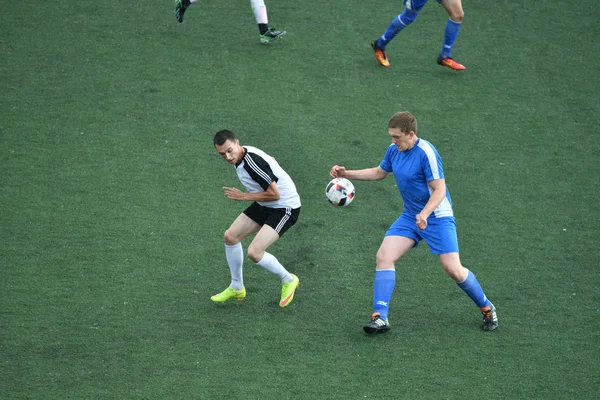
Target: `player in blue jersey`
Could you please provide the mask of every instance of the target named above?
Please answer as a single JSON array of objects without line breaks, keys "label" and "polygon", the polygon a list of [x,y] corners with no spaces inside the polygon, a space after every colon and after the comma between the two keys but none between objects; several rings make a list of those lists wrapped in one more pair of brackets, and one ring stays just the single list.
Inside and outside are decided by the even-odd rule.
[{"label": "player in blue jersey", "polygon": [[485,295],[479,283],[473,273],[461,264],[451,198],[445,183],[442,161],[437,151],[430,142],[417,137],[417,120],[408,112],[398,112],[388,120],[388,132],[392,142],[378,167],[359,170],[348,170],[342,166],[334,165],[329,173],[333,177],[344,177],[351,180],[375,181],[386,178],[391,172],[394,176],[404,203],[404,209],[401,215],[388,229],[376,256],[376,270],[374,284],[374,310],[369,323],[362,328],[367,333],[385,332],[389,330],[388,313],[389,304],[395,284],[395,262],[423,240],[427,243],[432,253],[439,255],[442,266],[446,272],[475,303],[480,309],[483,315],[483,329],[489,331],[497,328],[498,322],[495,307]]},{"label": "player in blue jersey", "polygon": [[242,300],[247,296],[243,281],[243,262],[244,256],[241,241],[250,235],[256,234],[248,247],[248,256],[253,262],[279,277],[282,284],[279,306],[286,307],[291,303],[300,278],[287,271],[275,256],[265,250],[274,243],[292,226],[296,223],[300,213],[301,201],[293,180],[281,167],[274,158],[257,148],[250,146],[242,146],[232,131],[222,130],[215,134],[213,141],[214,147],[223,159],[234,166],[239,179],[246,192],[236,188],[222,187],[226,196],[230,200],[252,202],[234,221],[224,234],[226,259],[231,273],[231,283],[225,290],[210,297],[213,302],[222,303],[230,299]]},{"label": "player in blue jersey", "polygon": [[[395,17],[387,29],[381,37],[372,42],[372,47],[375,53],[375,56],[380,65],[386,67],[390,66],[385,50],[388,43],[403,29],[416,20],[417,16],[428,0],[404,0],[405,8],[401,14]],[[451,52],[459,32],[464,16],[461,0],[437,0],[445,9],[449,16],[445,29],[444,41],[441,52],[437,60],[437,64],[456,70],[465,70],[465,67],[451,58]]]}]

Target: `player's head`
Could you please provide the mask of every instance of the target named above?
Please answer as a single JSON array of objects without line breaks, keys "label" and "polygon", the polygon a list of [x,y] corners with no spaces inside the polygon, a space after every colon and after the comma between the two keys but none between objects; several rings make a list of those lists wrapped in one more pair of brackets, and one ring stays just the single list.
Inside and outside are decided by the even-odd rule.
[{"label": "player's head", "polygon": [[231,164],[235,164],[239,162],[243,157],[244,151],[238,140],[233,132],[229,130],[221,130],[216,133],[214,137],[213,142],[215,148],[221,157]]},{"label": "player's head", "polygon": [[398,112],[391,116],[388,122],[388,129],[400,129],[403,133],[407,134],[411,132],[411,131],[417,134],[417,123],[416,119],[410,112],[406,111],[401,111],[403,112]]},{"label": "player's head", "polygon": [[215,147],[218,145],[222,145],[228,140],[232,141],[230,142],[235,142],[237,139],[235,135],[232,131],[228,130],[219,130],[215,135],[213,141],[213,143]]},{"label": "player's head", "polygon": [[388,131],[393,143],[399,151],[406,151],[412,148],[416,142],[417,138],[416,134],[417,128],[417,122],[415,118],[411,113],[405,111],[403,112],[398,112],[391,116],[388,122]]}]

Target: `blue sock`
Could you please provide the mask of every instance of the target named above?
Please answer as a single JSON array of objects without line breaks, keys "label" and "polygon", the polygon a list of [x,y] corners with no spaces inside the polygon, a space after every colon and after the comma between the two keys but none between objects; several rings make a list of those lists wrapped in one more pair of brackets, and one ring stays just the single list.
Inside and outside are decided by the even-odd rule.
[{"label": "blue sock", "polygon": [[443,58],[450,57],[452,50],[460,29],[461,23],[459,22],[455,22],[448,18],[447,24],[445,30],[445,34],[443,46],[440,55]]},{"label": "blue sock", "polygon": [[391,23],[384,34],[379,38],[377,42],[377,46],[382,49],[385,49],[385,47],[401,30],[413,22],[418,17],[418,13],[405,8],[402,13],[395,18]]},{"label": "blue sock", "polygon": [[374,312],[379,312],[381,318],[386,319],[388,315],[388,310],[389,304],[395,284],[396,277],[395,270],[376,270],[374,284],[373,296]]},{"label": "blue sock", "polygon": [[493,307],[492,304],[485,295],[477,279],[473,273],[469,269],[467,278],[462,282],[457,283],[460,288],[474,301],[479,308],[483,308],[487,306]]}]

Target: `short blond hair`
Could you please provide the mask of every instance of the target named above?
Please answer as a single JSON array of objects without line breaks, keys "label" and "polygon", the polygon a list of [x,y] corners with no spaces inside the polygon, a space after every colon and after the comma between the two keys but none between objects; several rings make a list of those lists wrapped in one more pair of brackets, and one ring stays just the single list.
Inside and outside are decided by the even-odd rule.
[{"label": "short blond hair", "polygon": [[401,111],[403,112],[398,112],[391,116],[388,122],[388,128],[393,129],[400,129],[403,133],[407,134],[411,131],[417,133],[417,121],[415,117],[411,113],[407,111]]}]

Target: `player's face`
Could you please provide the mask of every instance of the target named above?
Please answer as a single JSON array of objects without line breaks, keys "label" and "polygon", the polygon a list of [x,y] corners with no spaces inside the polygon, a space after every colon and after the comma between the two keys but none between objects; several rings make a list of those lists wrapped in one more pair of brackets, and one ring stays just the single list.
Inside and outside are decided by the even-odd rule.
[{"label": "player's face", "polygon": [[235,164],[240,161],[243,156],[243,149],[240,145],[238,140],[236,138],[235,142],[229,140],[225,141],[222,145],[215,145],[215,147],[220,156],[230,164]]},{"label": "player's face", "polygon": [[388,132],[392,139],[392,143],[396,146],[399,151],[405,151],[409,150],[413,147],[414,143],[414,132],[404,133],[401,129],[397,128],[389,128]]}]

